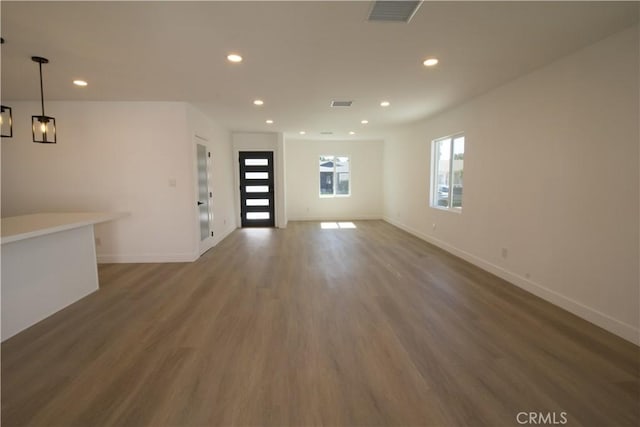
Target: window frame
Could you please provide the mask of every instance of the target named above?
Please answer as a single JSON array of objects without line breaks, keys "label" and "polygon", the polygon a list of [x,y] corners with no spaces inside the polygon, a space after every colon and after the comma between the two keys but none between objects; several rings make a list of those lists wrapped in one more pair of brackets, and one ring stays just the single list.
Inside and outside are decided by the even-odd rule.
[{"label": "window frame", "polygon": [[[466,153],[466,136],[464,132],[458,132],[453,134],[436,138],[431,141],[431,163],[429,204],[431,208],[461,214],[462,212],[462,206],[458,207],[452,207],[453,197],[453,176],[454,170],[453,166],[454,156],[454,140],[463,137],[464,139],[464,147]],[[441,141],[450,139],[449,168],[449,179],[448,202],[448,206],[442,206],[438,205],[437,200],[438,189],[439,185],[437,177],[438,167],[438,159],[437,155],[438,149],[438,145]],[[464,172],[464,161],[462,170]]]},{"label": "window frame", "polygon": [[[319,198],[347,198],[351,196],[352,192],[352,160],[351,156],[346,154],[334,155],[322,155],[322,154],[318,156],[318,159],[323,158],[332,158],[334,163],[333,172],[333,194],[322,194],[320,185],[321,177],[320,170],[318,170],[317,175],[317,186]],[[347,194],[337,194],[338,174],[336,170],[336,163],[335,159],[340,158],[347,158],[349,166],[349,185]]]}]

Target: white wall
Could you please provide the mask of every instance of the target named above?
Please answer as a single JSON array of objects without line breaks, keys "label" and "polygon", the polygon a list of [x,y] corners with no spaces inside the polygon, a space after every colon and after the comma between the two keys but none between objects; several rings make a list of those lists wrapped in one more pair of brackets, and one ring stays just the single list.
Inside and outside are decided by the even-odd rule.
[{"label": "white wall", "polygon": [[[382,180],[383,170],[383,141],[333,141],[287,140],[286,160],[287,172],[286,186],[287,190],[287,213],[290,220],[328,220],[381,219],[383,212]],[[319,198],[319,159],[320,155],[332,155],[349,156],[351,171],[351,195],[347,197]]]},{"label": "white wall", "polygon": [[[129,217],[96,227],[96,236],[100,241],[96,251],[101,262],[138,262],[191,261],[199,255],[195,222],[195,180],[193,143],[187,118],[187,106],[183,103],[161,102],[47,102],[47,112],[56,117],[58,144],[52,145],[31,143],[30,116],[39,109],[37,102],[12,102],[14,122],[14,138],[2,139],[2,216],[39,212],[90,211],[123,211],[131,213]],[[227,154],[230,147],[229,137],[211,132],[213,141],[226,138]]]},{"label": "white wall", "polygon": [[[385,215],[387,220],[631,341],[639,343],[639,185],[638,30],[635,26],[510,83],[433,119],[411,126],[390,136],[385,142]],[[462,131],[466,134],[464,206],[461,215],[428,207],[430,140]],[[501,248],[508,248],[508,258],[501,257]]]},{"label": "white wall", "polygon": [[[201,253],[214,246],[223,239],[236,228],[236,214],[234,192],[233,150],[230,132],[213,122],[193,106],[187,104],[187,116],[189,131],[188,137],[193,142],[192,149],[192,158],[196,163],[196,144],[205,145],[211,154],[210,172],[210,190],[213,194],[213,222],[211,226],[214,236],[201,243],[197,208],[194,203],[194,222],[196,243],[200,248]],[[193,187],[197,201],[197,166],[194,162]]]},{"label": "white wall", "polygon": [[277,228],[286,228],[287,222],[287,216],[285,204],[286,198],[286,189],[284,185],[285,175],[285,164],[283,161],[285,149],[285,142],[282,134],[276,133],[252,132],[234,132],[232,135],[233,147],[234,151],[233,158],[233,163],[235,179],[235,197],[237,209],[236,212],[236,220],[239,228],[241,224],[240,212],[239,171],[239,152],[244,151],[270,151],[274,153],[274,168],[275,224]]}]

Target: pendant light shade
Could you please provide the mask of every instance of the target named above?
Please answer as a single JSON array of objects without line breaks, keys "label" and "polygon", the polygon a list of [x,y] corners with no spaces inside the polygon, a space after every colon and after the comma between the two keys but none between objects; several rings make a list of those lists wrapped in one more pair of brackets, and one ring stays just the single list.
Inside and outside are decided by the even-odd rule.
[{"label": "pendant light shade", "polygon": [[44,107],[43,79],[42,76],[42,64],[49,63],[48,59],[41,57],[33,56],[32,60],[39,64],[41,99],[42,114],[32,116],[32,124],[33,142],[40,143],[56,143],[56,129],[55,118],[46,115]]},{"label": "pendant light shade", "polygon": [[42,143],[56,143],[56,135],[55,118],[47,116],[32,116],[32,124],[33,142]]},{"label": "pendant light shade", "polygon": [[4,138],[5,137],[12,137],[12,108],[2,105],[0,108],[0,136]]}]

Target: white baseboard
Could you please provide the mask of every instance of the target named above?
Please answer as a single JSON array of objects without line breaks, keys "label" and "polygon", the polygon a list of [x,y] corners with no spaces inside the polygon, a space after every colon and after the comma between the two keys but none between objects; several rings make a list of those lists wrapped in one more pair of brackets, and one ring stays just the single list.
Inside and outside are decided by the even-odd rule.
[{"label": "white baseboard", "polygon": [[483,269],[565,310],[637,345],[640,345],[640,328],[627,324],[548,288],[519,275],[513,273],[503,268],[440,240],[436,239],[402,223],[385,216],[383,220],[403,230]]},{"label": "white baseboard", "polygon": [[158,254],[97,254],[97,260],[98,264],[113,263],[169,263],[192,262],[198,259],[199,255],[196,251],[192,253]]},{"label": "white baseboard", "polygon": [[97,260],[98,264],[117,263],[175,263],[194,262],[205,252],[219,243],[236,229],[235,224],[226,229],[220,234],[214,237],[211,246],[201,251],[189,253],[150,254],[97,254]]}]

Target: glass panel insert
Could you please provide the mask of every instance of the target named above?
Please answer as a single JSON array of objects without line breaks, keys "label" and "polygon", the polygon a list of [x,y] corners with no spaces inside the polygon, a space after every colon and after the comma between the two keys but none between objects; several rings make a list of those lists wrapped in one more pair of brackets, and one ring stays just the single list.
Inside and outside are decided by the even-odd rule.
[{"label": "glass panel insert", "polygon": [[453,150],[452,173],[451,202],[452,208],[462,208],[463,186],[463,173],[464,151],[464,136],[453,139]]},{"label": "glass panel insert", "polygon": [[268,212],[247,212],[246,214],[246,218],[250,220],[267,219],[271,218],[270,217],[270,213]]},{"label": "glass panel insert", "polygon": [[245,179],[268,179],[269,177],[269,173],[267,172],[245,172]]},{"label": "glass panel insert", "polygon": [[246,166],[268,166],[268,159],[245,159],[244,163],[245,163]]},{"label": "glass panel insert", "polygon": [[245,188],[247,193],[265,193],[269,191],[269,187],[265,185],[263,186],[246,186]]},{"label": "glass panel insert", "polygon": [[442,207],[449,207],[450,173],[451,138],[447,138],[439,141],[436,143],[435,156],[436,161],[435,168],[435,205]]}]

